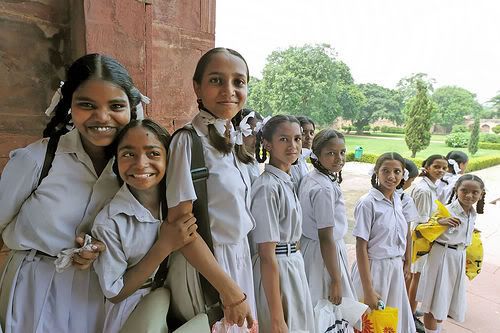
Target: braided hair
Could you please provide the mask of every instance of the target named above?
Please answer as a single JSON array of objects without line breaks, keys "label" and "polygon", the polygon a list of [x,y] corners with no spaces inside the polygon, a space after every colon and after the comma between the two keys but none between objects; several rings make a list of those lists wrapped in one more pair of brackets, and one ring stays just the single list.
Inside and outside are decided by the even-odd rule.
[{"label": "braided hair", "polygon": [[453,189],[449,199],[448,204],[450,204],[454,199],[458,198],[457,190],[464,181],[475,181],[479,183],[482,190],[482,194],[479,200],[477,201],[476,206],[476,211],[479,215],[484,213],[485,197],[486,194],[485,187],[483,180],[477,176],[471,174],[467,174],[462,176],[457,180],[457,181]]},{"label": "braided hair", "polygon": [[423,168],[419,176],[426,177],[428,177],[428,174],[426,168],[430,167],[436,159],[437,160],[444,160],[448,163],[446,157],[442,155],[436,154],[430,156],[425,160],[424,160],[422,164],[422,168]]},{"label": "braided hair", "polygon": [[264,147],[264,140],[270,142],[272,141],[272,137],[276,130],[279,125],[286,122],[295,123],[300,126],[300,122],[294,116],[288,115],[276,115],[269,119],[262,129],[256,135],[256,160],[260,163],[264,163],[267,157],[267,151]]},{"label": "braided hair", "polygon": [[69,131],[68,127],[71,123],[71,116],[70,112],[73,94],[81,84],[90,79],[97,79],[111,82],[116,85],[122,88],[128,98],[131,109],[131,119],[137,118],[136,111],[136,106],[141,102],[141,96],[139,91],[135,86],[127,70],[116,60],[107,56],[95,53],[83,56],[76,60],[68,69],[66,75],[66,80],[61,88],[62,97],[58,104],[55,106],[54,115],[49,122],[43,132],[43,137],[48,137],[62,135]]},{"label": "braided hair", "polygon": [[[465,163],[467,163],[469,159],[468,155],[465,152],[461,151],[450,151],[446,156],[447,161],[448,160],[453,160],[460,165],[460,164]],[[449,162],[448,165],[448,172],[453,173],[451,174],[456,174],[454,167]]]},{"label": "braided hair", "polygon": [[339,139],[345,142],[345,139],[343,134],[333,129],[323,129],[314,137],[312,145],[312,151],[318,158],[311,157],[311,161],[314,167],[319,171],[325,175],[332,181],[338,181],[339,185],[342,181],[342,171],[335,173],[329,170],[323,166],[319,160],[320,155],[322,150],[331,139]]}]

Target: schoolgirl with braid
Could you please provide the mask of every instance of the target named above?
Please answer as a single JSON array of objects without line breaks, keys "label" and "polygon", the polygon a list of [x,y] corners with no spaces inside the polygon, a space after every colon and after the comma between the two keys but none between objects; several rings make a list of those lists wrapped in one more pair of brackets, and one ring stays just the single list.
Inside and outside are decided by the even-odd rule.
[{"label": "schoolgirl with braid", "polygon": [[[233,126],[237,129],[237,138],[242,141],[245,146],[246,151],[255,156],[256,152],[256,138],[258,130],[262,125],[263,117],[257,112],[251,109],[245,108],[232,119]],[[252,184],[256,178],[258,178],[261,173],[261,169],[259,163],[255,157],[253,162],[246,164]]]},{"label": "schoolgirl with braid", "polygon": [[460,177],[464,174],[468,164],[469,159],[468,155],[464,152],[455,150],[456,151],[450,151],[446,156],[448,163],[448,169],[444,176],[442,177],[441,181],[437,186],[438,200],[444,204],[448,202],[450,198],[456,182]]},{"label": "schoolgirl with braid", "polygon": [[302,179],[299,189],[299,198],[302,209],[303,221],[301,245],[313,306],[321,299],[328,299],[335,304],[339,304],[342,297],[347,297],[357,300],[355,289],[350,277],[346,246],[344,240],[348,227],[344,198],[340,185],[342,181],[342,169],[345,163],[346,146],[343,134],[333,129],[324,129],[315,136],[312,142],[312,150],[311,159],[314,169]]},{"label": "schoolgirl with braid", "polygon": [[[135,118],[141,97],[126,69],[114,59],[100,54],[89,54],[78,59],[68,69],[64,83],[47,112],[52,117],[43,133],[44,138],[23,148],[12,151],[0,181],[0,232],[6,245],[13,250],[5,269],[0,289],[2,302],[1,325],[5,332],[64,332],[87,333],[102,332],[104,309],[104,299],[97,276],[92,267],[92,263],[105,248],[104,244],[96,241],[85,250],[74,255],[69,261],[69,267],[63,266],[56,271],[55,258],[62,250],[81,247],[84,241],[83,234],[90,234],[94,219],[103,206],[115,195],[119,188],[117,178],[112,169],[113,159],[106,151],[121,128]],[[49,138],[59,138],[51,168],[45,178],[39,183]]]},{"label": "schoolgirl with braid", "polygon": [[447,207],[452,217],[439,219],[438,223],[450,227],[436,239],[428,255],[427,262],[421,277],[416,299],[422,302],[421,308],[424,313],[425,330],[429,333],[436,333],[441,331],[441,322],[449,317],[459,322],[464,322],[465,316],[467,299],[466,294],[466,276],[465,272],[466,262],[466,247],[471,244],[473,231],[478,214],[482,214],[484,209],[485,187],[484,183],[478,176],[467,174],[462,176],[457,180]]}]

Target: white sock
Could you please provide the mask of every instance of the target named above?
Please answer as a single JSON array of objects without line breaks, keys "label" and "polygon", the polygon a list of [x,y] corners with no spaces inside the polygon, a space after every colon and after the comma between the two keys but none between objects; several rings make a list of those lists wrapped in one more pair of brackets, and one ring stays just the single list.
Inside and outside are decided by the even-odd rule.
[{"label": "white sock", "polygon": [[428,333],[438,333],[438,330],[433,330],[425,328],[425,332]]},{"label": "white sock", "polygon": [[442,329],[442,323],[439,323],[438,321],[437,326],[437,333],[440,333]]}]

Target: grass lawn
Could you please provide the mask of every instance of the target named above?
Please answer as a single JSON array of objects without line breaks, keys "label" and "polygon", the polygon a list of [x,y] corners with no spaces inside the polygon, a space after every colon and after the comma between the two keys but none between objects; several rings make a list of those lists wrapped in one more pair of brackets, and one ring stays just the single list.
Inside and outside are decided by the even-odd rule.
[{"label": "grass lawn", "polygon": [[[408,149],[404,140],[404,135],[400,134],[388,134],[384,133],[384,136],[375,135],[367,136],[357,136],[345,135],[347,150],[352,152],[358,146],[363,147],[365,153],[380,154],[387,152],[394,151],[399,153],[405,157],[410,157],[411,153]],[[461,150],[465,152],[469,155],[467,148],[452,148],[447,146],[444,142],[444,135],[432,135],[430,146],[426,149],[417,153],[415,157],[424,159],[433,154],[440,154],[445,155],[452,150]],[[500,150],[491,150],[480,149],[473,157],[492,156],[500,156]],[[437,143],[431,141],[440,141],[444,143]]]}]

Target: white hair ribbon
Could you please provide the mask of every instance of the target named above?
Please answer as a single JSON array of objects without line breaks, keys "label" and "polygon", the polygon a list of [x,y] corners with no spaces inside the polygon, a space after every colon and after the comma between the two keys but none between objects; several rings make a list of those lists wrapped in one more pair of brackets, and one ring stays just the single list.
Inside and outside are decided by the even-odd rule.
[{"label": "white hair ribbon", "polygon": [[233,127],[231,122],[227,120],[213,117],[213,116],[206,112],[204,112],[200,114],[201,118],[201,123],[205,125],[210,125],[210,124],[214,125],[214,126],[219,134],[224,137],[226,136],[226,129],[229,123],[229,126],[228,131],[229,129],[231,143],[234,143],[235,137],[233,133],[234,131]]},{"label": "white hair ribbon", "polygon": [[370,167],[368,171],[368,175],[371,177],[375,174],[375,170],[374,167]]},{"label": "white hair ribbon", "polygon": [[405,168],[403,173],[403,177],[404,181],[407,181],[409,178],[409,171]]},{"label": "white hair ribbon", "polygon": [[311,150],[309,156],[310,158],[315,160],[319,160],[317,156],[318,155],[314,155],[316,154]]},{"label": "white hair ribbon", "polygon": [[50,117],[53,115],[55,108],[60,101],[63,97],[62,94],[61,89],[64,84],[64,81],[60,81],[60,83],[59,87],[54,94],[51,100],[51,102],[50,104],[45,111],[46,116]]},{"label": "white hair ribbon", "polygon": [[263,128],[269,120],[269,119],[273,118],[271,116],[267,116],[261,121],[263,122],[257,122],[254,130],[255,132],[256,133],[261,132]]},{"label": "white hair ribbon", "polygon": [[252,130],[250,125],[248,123],[248,119],[250,118],[254,118],[255,114],[254,112],[251,112],[241,120],[236,130],[231,132],[231,142],[233,142],[238,145],[242,145],[243,143],[243,137],[246,137],[252,134]]},{"label": "white hair ribbon", "polygon": [[141,96],[140,102],[136,105],[136,109],[137,119],[144,119],[144,109],[143,104],[150,104],[151,100],[150,98],[140,93],[140,98]]},{"label": "white hair ribbon", "polygon": [[453,168],[455,172],[455,174],[460,174],[461,172],[461,170],[458,163],[453,159],[448,159],[448,163],[453,166]]}]

